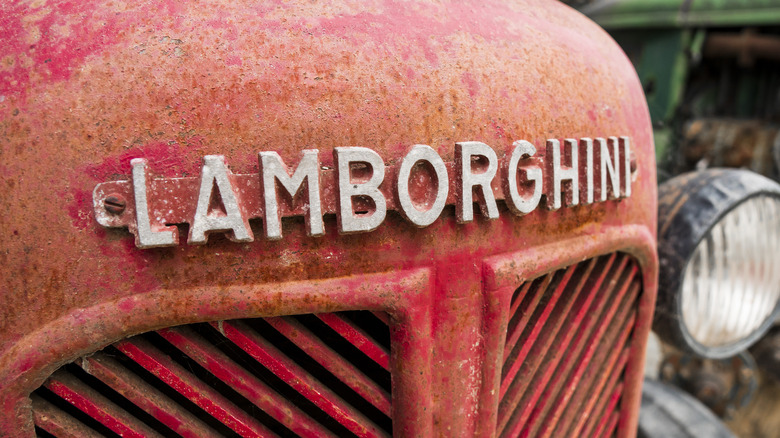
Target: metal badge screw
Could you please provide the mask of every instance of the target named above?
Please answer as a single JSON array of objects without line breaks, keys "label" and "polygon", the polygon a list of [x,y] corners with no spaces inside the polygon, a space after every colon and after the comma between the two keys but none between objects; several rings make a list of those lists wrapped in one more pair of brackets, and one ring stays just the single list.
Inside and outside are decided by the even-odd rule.
[{"label": "metal badge screw", "polygon": [[126,202],[123,196],[116,194],[111,194],[104,199],[104,207],[107,212],[111,214],[118,215],[124,211],[126,206]]}]

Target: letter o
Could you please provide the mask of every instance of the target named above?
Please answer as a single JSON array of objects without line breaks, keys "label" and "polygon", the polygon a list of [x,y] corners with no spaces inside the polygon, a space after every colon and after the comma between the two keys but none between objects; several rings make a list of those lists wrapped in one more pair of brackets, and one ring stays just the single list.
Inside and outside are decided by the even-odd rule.
[{"label": "letter o", "polygon": [[[446,203],[448,193],[449,183],[446,166],[440,156],[430,146],[417,144],[413,146],[402,161],[398,173],[397,194],[402,214],[417,227],[426,227],[438,219]],[[436,197],[430,209],[423,211],[417,209],[411,199],[409,192],[409,178],[414,165],[419,161],[427,161],[434,169],[437,179],[437,188]]]}]

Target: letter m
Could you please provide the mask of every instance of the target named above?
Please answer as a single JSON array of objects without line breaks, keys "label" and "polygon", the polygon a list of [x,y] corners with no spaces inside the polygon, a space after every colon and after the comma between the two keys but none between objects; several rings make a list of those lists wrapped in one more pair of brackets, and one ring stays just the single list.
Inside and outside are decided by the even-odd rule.
[{"label": "letter m", "polygon": [[260,152],[259,156],[260,172],[263,186],[264,204],[264,226],[267,238],[274,240],[281,239],[281,220],[276,185],[277,180],[292,198],[300,190],[305,180],[307,184],[308,206],[304,208],[307,233],[312,236],[324,235],[324,226],[322,218],[320,193],[319,170],[320,166],[318,154],[318,150],[304,150],[300,161],[292,176],[288,173],[288,169],[277,152]]}]

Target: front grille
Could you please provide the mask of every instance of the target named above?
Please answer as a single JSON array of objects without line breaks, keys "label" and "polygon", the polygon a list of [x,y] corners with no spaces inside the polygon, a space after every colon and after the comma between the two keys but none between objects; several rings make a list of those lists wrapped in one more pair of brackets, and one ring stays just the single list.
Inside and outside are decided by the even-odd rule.
[{"label": "front grille", "polygon": [[170,328],[137,336],[115,344],[60,368],[32,395],[34,422],[39,436],[84,437],[97,435],[135,437],[174,436],[192,437],[231,436],[379,437],[392,435],[390,365],[390,334],[387,314],[362,311],[225,321]]},{"label": "front grille", "polygon": [[614,253],[581,262],[526,282],[516,289],[511,299],[499,396],[498,435],[505,437],[540,436],[544,437],[613,436],[619,420],[623,390],[623,377],[628,360],[641,286],[641,277],[636,262],[626,254]]}]

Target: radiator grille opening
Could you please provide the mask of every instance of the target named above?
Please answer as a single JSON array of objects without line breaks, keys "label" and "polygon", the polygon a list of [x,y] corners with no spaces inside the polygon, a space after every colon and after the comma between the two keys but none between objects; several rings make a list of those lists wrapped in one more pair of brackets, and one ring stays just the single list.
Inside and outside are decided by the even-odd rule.
[{"label": "radiator grille opening", "polygon": [[174,436],[193,437],[216,436],[251,436],[368,437],[392,435],[391,407],[390,334],[387,314],[364,311],[224,321],[169,328],[132,337],[62,367],[31,395],[36,432],[39,437],[126,436]]},{"label": "radiator grille opening", "polygon": [[35,432],[37,437],[46,438],[50,438],[55,436],[51,434],[42,429],[35,427]]},{"label": "radiator grille opening", "polygon": [[637,263],[627,254],[614,253],[581,262],[528,281],[518,287],[511,298],[502,369],[497,431],[500,437],[614,436],[620,412],[624,377],[641,288],[641,277]]}]

